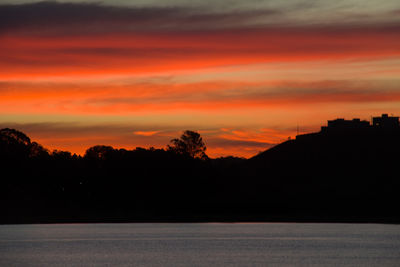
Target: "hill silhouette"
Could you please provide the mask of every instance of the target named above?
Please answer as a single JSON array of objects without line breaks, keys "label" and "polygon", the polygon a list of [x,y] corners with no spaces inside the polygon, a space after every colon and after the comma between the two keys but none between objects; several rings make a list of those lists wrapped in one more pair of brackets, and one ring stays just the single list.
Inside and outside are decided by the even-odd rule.
[{"label": "hill silhouette", "polygon": [[99,145],[89,148],[84,156],[73,155],[66,151],[48,151],[21,132],[8,128],[0,130],[1,204],[0,223],[77,222],[185,221],[301,221],[360,222],[400,222],[400,214],[398,210],[400,181],[398,169],[400,145],[400,135],[399,118],[385,115],[374,118],[372,124],[358,119],[348,120],[340,119],[329,121],[327,126],[322,127],[320,132],[302,135],[282,143],[247,160],[233,157],[210,159],[205,154],[205,144],[196,132],[186,131],[180,139],[174,139],[169,149],[139,148],[128,150]]}]

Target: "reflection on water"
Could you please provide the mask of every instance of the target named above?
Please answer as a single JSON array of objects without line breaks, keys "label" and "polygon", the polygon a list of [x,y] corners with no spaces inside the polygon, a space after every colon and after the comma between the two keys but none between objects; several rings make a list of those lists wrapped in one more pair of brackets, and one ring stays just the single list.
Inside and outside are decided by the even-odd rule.
[{"label": "reflection on water", "polygon": [[267,266],[311,266],[400,266],[400,225],[359,224],[282,224],[278,223],[236,224],[203,223],[195,224],[70,224],[48,225],[0,225],[0,266],[161,266]]}]

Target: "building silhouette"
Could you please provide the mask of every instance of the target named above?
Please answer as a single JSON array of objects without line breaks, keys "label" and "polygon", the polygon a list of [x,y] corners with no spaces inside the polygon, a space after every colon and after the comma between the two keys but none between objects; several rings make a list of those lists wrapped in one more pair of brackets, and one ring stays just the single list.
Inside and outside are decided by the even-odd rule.
[{"label": "building silhouette", "polygon": [[297,135],[295,139],[311,138],[317,135],[352,135],[367,134],[391,133],[395,134],[400,133],[400,126],[399,117],[391,116],[387,114],[383,114],[379,117],[373,117],[371,122],[357,118],[350,120],[346,120],[343,118],[338,118],[334,120],[327,120],[327,126],[322,126],[320,132],[316,133],[312,133]]},{"label": "building silhouette", "polygon": [[335,132],[350,131],[365,130],[369,128],[371,124],[367,121],[357,118],[350,120],[346,120],[342,118],[337,118],[339,119],[332,120],[328,120],[328,125],[326,126],[322,126],[321,128],[321,132]]},{"label": "building silhouette", "polygon": [[389,114],[382,114],[382,116],[380,117],[374,117],[373,120],[373,127],[385,129],[394,129],[399,128],[400,124],[399,123],[399,117],[389,116],[387,115]]},{"label": "building silhouette", "polygon": [[363,120],[358,119],[360,118],[355,118],[351,120],[347,120],[340,118],[333,120],[328,120],[327,126],[321,126],[321,132],[349,131],[363,130],[374,129],[396,129],[400,128],[399,117],[391,116],[387,114],[383,114],[379,117],[372,117],[372,125],[369,121]]}]

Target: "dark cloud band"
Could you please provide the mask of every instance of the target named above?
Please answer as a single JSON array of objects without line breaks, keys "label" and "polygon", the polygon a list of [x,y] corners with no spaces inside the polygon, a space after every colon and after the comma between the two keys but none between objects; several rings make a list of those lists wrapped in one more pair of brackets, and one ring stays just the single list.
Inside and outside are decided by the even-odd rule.
[{"label": "dark cloud band", "polygon": [[268,9],[263,10],[228,12],[210,12],[187,7],[124,7],[108,6],[99,4],[77,3],[61,3],[46,1],[42,2],[16,5],[0,5],[0,32],[19,31],[33,31],[50,32],[62,28],[65,34],[69,31],[74,32],[90,32],[94,33],[99,32],[137,31],[166,30],[204,29],[211,28],[215,29],[236,26],[247,23],[261,17],[278,15],[281,11]]}]

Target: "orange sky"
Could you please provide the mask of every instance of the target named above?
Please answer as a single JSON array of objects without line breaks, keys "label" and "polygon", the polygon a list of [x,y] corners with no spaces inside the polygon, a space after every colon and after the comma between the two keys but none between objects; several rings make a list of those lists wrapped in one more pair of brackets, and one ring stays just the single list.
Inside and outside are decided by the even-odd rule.
[{"label": "orange sky", "polygon": [[7,15],[0,17],[0,127],[12,127],[23,131],[36,141],[51,149],[63,149],[82,154],[90,146],[100,144],[129,148],[142,147],[165,147],[171,139],[180,135],[186,129],[199,131],[205,139],[210,157],[231,155],[249,157],[295,135],[299,126],[300,132],[316,131],[326,120],[338,117],[367,119],[382,113],[400,114],[400,37],[399,4],[395,1],[367,1],[361,6],[357,1],[349,0],[349,5],[322,3],[305,5],[306,1],[250,1],[245,4],[233,0],[229,7],[220,3],[212,5],[197,1],[190,2],[171,0],[169,6],[153,1],[117,1],[100,4],[89,1],[65,1],[55,2],[17,1],[0,4],[0,13]]}]

